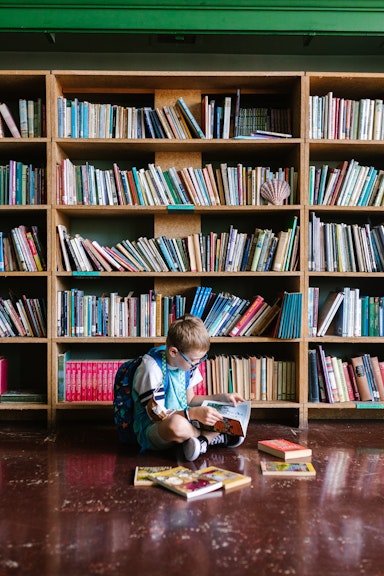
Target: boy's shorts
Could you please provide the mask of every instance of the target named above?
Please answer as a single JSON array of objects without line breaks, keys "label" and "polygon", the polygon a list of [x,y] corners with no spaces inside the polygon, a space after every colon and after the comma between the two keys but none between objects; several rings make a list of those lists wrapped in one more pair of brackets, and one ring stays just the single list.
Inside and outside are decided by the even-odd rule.
[{"label": "boy's shorts", "polygon": [[175,445],[175,442],[171,441],[167,441],[161,438],[158,431],[158,427],[161,422],[155,422],[148,427],[146,431],[147,441],[147,448],[155,450],[163,450],[168,449]]}]

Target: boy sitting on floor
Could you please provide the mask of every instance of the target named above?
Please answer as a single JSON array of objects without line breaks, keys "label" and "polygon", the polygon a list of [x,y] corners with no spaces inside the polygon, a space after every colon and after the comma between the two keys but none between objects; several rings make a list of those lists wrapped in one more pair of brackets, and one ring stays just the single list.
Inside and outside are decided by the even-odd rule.
[{"label": "boy sitting on floor", "polygon": [[134,401],[134,430],[138,441],[143,450],[148,449],[158,450],[167,449],[176,444],[181,444],[184,458],[189,461],[193,461],[206,452],[208,445],[223,445],[234,448],[243,443],[244,437],[235,436],[209,431],[201,431],[198,427],[200,423],[207,426],[212,426],[223,417],[215,408],[201,405],[204,400],[212,400],[236,404],[245,400],[237,393],[206,395],[195,395],[193,388],[203,380],[198,366],[206,359],[210,344],[210,338],[202,320],[196,316],[186,315],[171,323],[167,334],[166,345],[153,349],[144,355],[141,363],[134,376],[132,396]]}]

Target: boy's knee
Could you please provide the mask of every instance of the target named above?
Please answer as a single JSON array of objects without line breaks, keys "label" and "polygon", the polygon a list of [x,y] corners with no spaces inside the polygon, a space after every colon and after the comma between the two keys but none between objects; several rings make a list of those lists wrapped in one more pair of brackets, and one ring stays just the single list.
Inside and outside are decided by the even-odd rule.
[{"label": "boy's knee", "polygon": [[192,436],[191,431],[191,424],[182,416],[178,414],[174,414],[173,416],[162,422],[166,425],[168,434],[170,435],[175,442],[182,442],[186,439]]}]

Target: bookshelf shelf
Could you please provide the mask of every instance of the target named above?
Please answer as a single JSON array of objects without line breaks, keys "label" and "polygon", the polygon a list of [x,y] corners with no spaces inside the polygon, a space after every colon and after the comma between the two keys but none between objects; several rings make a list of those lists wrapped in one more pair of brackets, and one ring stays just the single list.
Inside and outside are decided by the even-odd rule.
[{"label": "bookshelf shelf", "polygon": [[[359,288],[370,296],[379,296],[384,270],[373,272],[333,272],[308,270],[309,231],[313,213],[323,222],[378,226],[382,223],[384,206],[310,205],[308,187],[310,166],[334,168],[351,159],[381,171],[384,140],[349,140],[310,138],[309,97],[324,97],[330,92],[339,98],[379,100],[384,88],[384,74],[370,74],[295,72],[180,72],[10,71],[0,73],[2,97],[17,120],[19,98],[40,99],[44,105],[45,137],[13,138],[6,131],[0,142],[0,165],[14,161],[45,168],[45,204],[0,205],[0,231],[8,231],[15,226],[37,224],[46,246],[47,267],[41,271],[0,271],[0,298],[6,298],[9,292],[45,299],[47,307],[47,337],[0,337],[0,354],[9,358],[10,384],[16,388],[24,381],[30,360],[36,364],[33,389],[46,395],[44,402],[0,403],[0,413],[39,413],[54,425],[58,415],[75,412],[80,419],[83,411],[110,411],[110,402],[100,401],[63,402],[58,400],[58,358],[67,351],[74,360],[114,360],[145,352],[150,346],[164,343],[165,336],[105,337],[57,337],[58,292],[81,289],[87,296],[113,293],[139,295],[154,291],[167,296],[182,295],[189,307],[197,287],[206,286],[251,300],[257,293],[271,301],[283,291],[303,293],[302,336],[292,339],[273,338],[267,333],[257,336],[212,336],[212,355],[256,355],[296,361],[294,401],[253,401],[256,416],[282,419],[290,416],[297,425],[305,427],[309,418],[321,418],[330,413],[338,417],[377,417],[378,410],[356,409],[356,402],[316,403],[308,401],[308,352],[320,345],[329,353],[346,359],[358,353],[380,354],[384,336],[341,337],[337,336],[310,337],[307,333],[308,288],[318,286],[323,299],[327,291],[344,286]],[[109,247],[125,238],[183,238],[189,235],[227,232],[231,225],[249,236],[258,228],[271,228],[275,234],[284,230],[296,216],[300,232],[297,264],[289,271],[142,271],[63,271],[56,226],[66,226],[70,235],[83,234]],[[62,199],[57,188],[59,170],[67,160],[78,168],[88,163],[101,171],[111,170],[114,164],[126,172],[135,168],[145,170],[151,165],[160,166],[162,170],[190,168],[197,171],[209,165],[218,168],[222,163],[232,167],[270,167],[271,171],[286,170],[295,178],[296,195],[283,205],[254,204],[186,205],[112,205],[58,204]],[[290,109],[292,138],[266,140],[226,138],[61,138],[58,129],[58,98],[127,107],[160,108],[173,105],[181,95],[202,127],[204,97],[218,101],[229,95],[235,103],[238,88],[241,92],[241,105],[248,109],[270,104]],[[26,362],[18,365],[25,354]]]}]

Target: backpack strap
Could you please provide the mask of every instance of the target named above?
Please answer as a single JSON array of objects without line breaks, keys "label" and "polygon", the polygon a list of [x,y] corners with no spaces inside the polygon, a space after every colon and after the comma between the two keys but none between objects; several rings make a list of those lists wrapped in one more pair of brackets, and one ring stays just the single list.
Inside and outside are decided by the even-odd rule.
[{"label": "backpack strap", "polygon": [[[161,369],[163,374],[163,382],[164,392],[166,391],[168,384],[168,379],[169,375],[168,374],[167,365],[165,361],[165,352],[166,348],[164,344],[161,346],[152,348],[146,353],[153,358]],[[185,388],[186,390],[189,386],[191,375],[191,370],[185,371]]]}]

